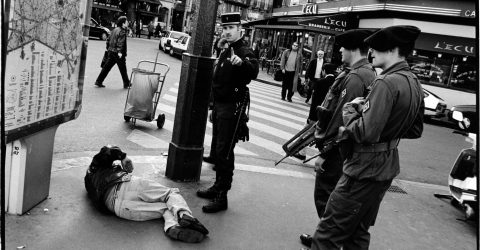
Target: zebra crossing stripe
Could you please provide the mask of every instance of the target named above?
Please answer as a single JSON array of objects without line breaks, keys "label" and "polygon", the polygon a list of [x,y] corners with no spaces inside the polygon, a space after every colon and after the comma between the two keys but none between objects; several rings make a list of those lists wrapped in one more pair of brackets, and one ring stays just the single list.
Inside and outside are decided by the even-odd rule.
[{"label": "zebra crossing stripe", "polygon": [[[162,105],[161,107],[157,106],[157,109],[160,111],[171,114],[173,117],[175,113],[175,108],[172,107],[168,105]],[[241,147],[238,146],[234,148],[235,153],[246,155],[257,156],[259,156],[258,155],[252,152]],[[172,121],[166,118],[163,128],[164,129],[170,132],[174,131],[172,130],[174,125]],[[205,136],[204,141],[204,145],[210,147],[210,143],[212,139],[211,135],[210,135],[206,133]],[[156,123],[156,121],[152,121],[151,123]]]}]

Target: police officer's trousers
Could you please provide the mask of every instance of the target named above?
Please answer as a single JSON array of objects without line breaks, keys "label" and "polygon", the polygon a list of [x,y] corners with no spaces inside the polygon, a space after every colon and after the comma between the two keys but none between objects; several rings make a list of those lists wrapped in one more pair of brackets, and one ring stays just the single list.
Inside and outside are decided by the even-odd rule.
[{"label": "police officer's trousers", "polygon": [[215,160],[216,176],[215,185],[217,189],[224,191],[230,190],[231,186],[234,168],[234,158],[235,160],[234,152],[235,142],[232,143],[237,120],[234,114],[235,110],[235,103],[220,103],[216,102],[214,106],[216,117],[213,129],[213,133],[216,134],[215,153]]},{"label": "police officer's trousers", "polygon": [[[317,171],[316,173],[314,193],[314,200],[318,216],[321,218],[325,210],[326,205],[331,194],[338,182],[343,173],[342,169],[343,167],[343,161],[338,148],[334,148],[327,154],[321,166],[323,171]],[[315,163],[316,165],[320,164],[321,159],[319,158]]]},{"label": "police officer's trousers", "polygon": [[313,236],[312,250],[339,249],[343,246],[343,250],[356,249],[354,250],[368,249],[370,240],[369,227],[374,224],[380,205],[385,193],[391,184],[392,180],[382,181],[364,180],[357,180],[343,174],[338,183],[335,189],[330,196],[325,211]]}]

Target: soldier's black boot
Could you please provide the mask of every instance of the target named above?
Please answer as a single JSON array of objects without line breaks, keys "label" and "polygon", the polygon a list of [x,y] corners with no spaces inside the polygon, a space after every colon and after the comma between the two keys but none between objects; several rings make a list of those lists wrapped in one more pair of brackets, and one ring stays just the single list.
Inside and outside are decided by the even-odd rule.
[{"label": "soldier's black boot", "polygon": [[228,206],[227,193],[227,191],[220,191],[214,199],[208,204],[202,207],[203,212],[208,213],[215,213],[220,211],[227,210]]},{"label": "soldier's black boot", "polygon": [[201,189],[197,191],[197,196],[201,198],[210,199],[214,199],[217,195],[219,192],[219,191],[215,185],[214,183],[214,185],[206,189]]}]

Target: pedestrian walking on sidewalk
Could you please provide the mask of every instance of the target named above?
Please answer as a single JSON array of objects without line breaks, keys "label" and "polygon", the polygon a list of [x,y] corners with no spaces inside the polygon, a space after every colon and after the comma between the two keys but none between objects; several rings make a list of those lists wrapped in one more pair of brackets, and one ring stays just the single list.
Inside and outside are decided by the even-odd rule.
[{"label": "pedestrian walking on sidewalk", "polygon": [[307,86],[309,86],[307,92],[307,97],[304,103],[308,103],[312,95],[313,91],[313,85],[321,79],[321,74],[324,63],[324,51],[318,49],[317,53],[317,57],[316,59],[312,59],[308,65],[305,77],[309,82],[308,82]]},{"label": "pedestrian walking on sidewalk", "polygon": [[423,116],[424,110],[423,91],[420,83],[415,74],[411,72],[406,59],[413,49],[416,39],[420,33],[419,28],[412,26],[391,26],[378,31],[364,40],[371,48],[372,65],[383,70],[381,74],[374,80],[371,91],[366,98],[357,98],[343,106],[343,120],[344,126],[338,131],[349,138],[341,147],[345,160],[343,164],[343,174],[334,190],[331,194],[318,226],[313,237],[312,250],[323,249],[368,249],[370,238],[369,227],[374,224],[382,200],[392,181],[400,173],[399,158],[397,146],[401,138],[413,139],[421,136],[423,129]]},{"label": "pedestrian walking on sidewalk", "polygon": [[149,22],[147,29],[148,27],[148,39],[151,39],[151,36],[153,36],[154,30],[154,26],[152,21],[150,21],[150,24]]},{"label": "pedestrian walking on sidewalk", "polygon": [[[332,114],[329,121],[318,118],[316,130],[316,143],[318,149],[323,149],[326,143],[337,136],[339,127],[343,126],[342,113],[342,109],[344,104],[353,100],[358,97],[365,97],[367,94],[367,89],[374,80],[376,73],[372,66],[367,60],[368,46],[362,41],[374,32],[367,29],[353,29],[345,32],[336,36],[335,40],[339,47],[342,55],[342,61],[348,68],[341,73],[334,81],[320,106]],[[314,200],[318,217],[321,218],[323,214],[328,200],[342,174],[342,165],[344,158],[342,157],[338,146],[334,145],[329,151],[321,155],[322,159],[318,158],[315,164],[315,172],[316,170],[314,193]],[[302,234],[299,239],[308,246],[311,245],[311,236],[308,234]],[[329,69],[331,74],[333,69]]]},{"label": "pedestrian walking on sidewalk", "polygon": [[139,38],[141,37],[141,32],[143,28],[143,24],[141,20],[137,25],[136,28],[136,37]]},{"label": "pedestrian walking on sidewalk", "polygon": [[99,75],[96,80],[95,84],[97,87],[104,88],[103,82],[107,76],[111,69],[115,64],[117,65],[122,77],[123,82],[123,86],[126,90],[130,85],[126,67],[127,45],[128,23],[126,16],[120,16],[117,21],[117,26],[111,33],[106,43],[107,53],[107,59]]},{"label": "pedestrian walking on sidewalk", "polygon": [[131,161],[127,156],[119,147],[113,146],[105,146],[94,156],[84,179],[87,192],[94,205],[102,212],[112,214],[124,219],[138,221],[143,221],[163,218],[165,222],[164,229],[167,236],[173,239],[191,243],[201,242],[209,232],[193,215],[185,200],[179,193],[178,188],[171,188],[164,186],[159,183],[132,175],[133,169],[133,165]]},{"label": "pedestrian walking on sidewalk", "polygon": [[[224,38],[230,48],[222,50],[215,68],[212,85],[213,101],[213,111],[215,115],[213,126],[213,132],[216,136],[215,147],[215,164],[216,172],[215,183],[210,188],[197,190],[197,195],[202,198],[211,199],[210,203],[202,207],[202,210],[207,213],[212,213],[228,209],[227,193],[231,188],[234,168],[234,148],[237,141],[248,139],[248,128],[246,128],[246,120],[241,118],[245,116],[245,110],[240,109],[245,103],[249,101],[248,89],[247,84],[257,77],[259,68],[257,59],[247,44],[241,36],[241,32],[242,28],[240,20],[240,13],[225,13],[221,17]],[[245,128],[237,130],[237,128]]]},{"label": "pedestrian walking on sidewalk", "polygon": [[297,68],[301,65],[302,57],[301,52],[298,51],[298,46],[299,48],[298,42],[294,42],[291,49],[287,49],[283,51],[282,56],[281,54],[280,68],[284,74],[282,83],[281,100],[285,100],[286,97],[288,102],[292,102],[292,97],[294,93],[293,84],[295,75]]}]

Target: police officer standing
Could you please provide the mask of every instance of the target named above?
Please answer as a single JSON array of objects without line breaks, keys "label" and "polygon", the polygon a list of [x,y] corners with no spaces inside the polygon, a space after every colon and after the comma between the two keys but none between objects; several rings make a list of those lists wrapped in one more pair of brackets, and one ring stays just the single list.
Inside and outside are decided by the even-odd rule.
[{"label": "police officer standing", "polygon": [[212,86],[215,120],[213,131],[216,135],[215,152],[215,160],[216,176],[214,185],[209,188],[196,191],[197,195],[202,198],[211,199],[210,203],[202,207],[202,210],[207,213],[212,213],[228,209],[227,192],[231,188],[234,166],[234,149],[236,141],[238,141],[239,135],[236,131],[238,116],[243,114],[238,110],[245,102],[249,100],[247,84],[258,76],[258,62],[253,52],[245,41],[241,36],[241,30],[240,13],[226,13],[221,16],[223,31],[223,36],[227,41],[229,48],[222,51],[218,60],[214,73]]},{"label": "police officer standing", "polygon": [[347,156],[343,166],[343,174],[334,190],[331,194],[324,213],[313,237],[312,249],[368,249],[370,240],[369,227],[374,224],[381,202],[394,177],[400,173],[399,158],[397,146],[401,138],[419,138],[423,130],[423,91],[418,79],[410,70],[406,58],[413,50],[415,41],[421,31],[415,26],[392,26],[380,30],[364,40],[371,47],[373,66],[383,69],[382,73],[374,80],[370,94],[365,98],[357,98],[343,107],[343,119],[345,126],[338,130],[349,136],[349,152],[344,152]]},{"label": "police officer standing", "polygon": [[[319,118],[317,125],[315,136],[317,141],[317,146],[320,150],[324,147],[324,143],[330,138],[334,138],[337,136],[339,127],[343,126],[342,113],[342,109],[344,104],[351,101],[357,97],[365,97],[367,93],[367,89],[377,74],[367,59],[368,46],[362,41],[374,32],[367,29],[353,29],[345,32],[336,36],[336,43],[339,45],[342,56],[342,62],[347,66],[343,72],[336,78],[321,105],[327,112],[332,113],[330,121],[326,121]],[[342,174],[342,167],[343,159],[340,153],[338,146],[333,146],[333,148],[323,155],[324,161],[320,166],[321,160],[319,157],[315,164],[316,176],[314,192],[314,200],[318,216],[321,218],[324,212],[329,197],[336,185]],[[300,239],[303,244],[310,247],[312,240],[311,236],[307,234],[301,234]]]}]

